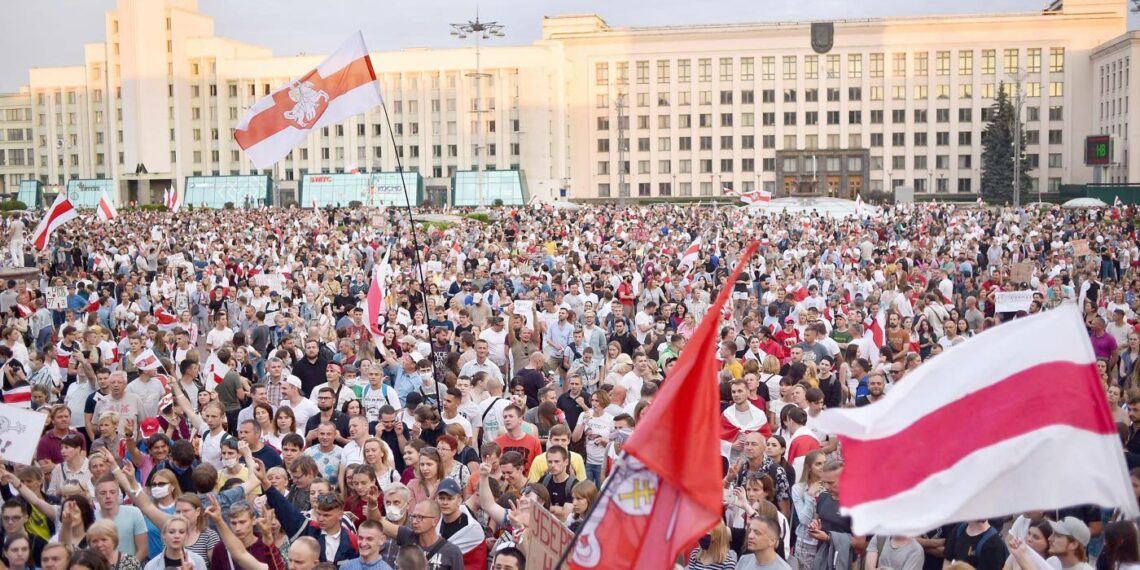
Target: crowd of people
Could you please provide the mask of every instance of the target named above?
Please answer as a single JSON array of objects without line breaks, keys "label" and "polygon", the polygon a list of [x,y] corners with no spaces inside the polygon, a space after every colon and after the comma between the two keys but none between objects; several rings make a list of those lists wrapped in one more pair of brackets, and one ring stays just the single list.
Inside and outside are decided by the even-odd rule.
[{"label": "crowd of people", "polygon": [[[456,211],[413,228],[404,211],[392,209],[124,211],[112,222],[78,219],[57,230],[41,252],[18,235],[39,221],[32,216],[2,219],[17,259],[38,275],[0,284],[0,371],[4,404],[42,411],[46,425],[32,463],[0,466],[2,561],[8,570],[240,570],[525,568],[535,517],[544,509],[577,531],[630,437],[719,290],[733,288],[719,331],[718,362],[723,415],[724,518],[677,563],[693,569],[932,570],[945,566],[984,569],[1115,569],[1140,564],[1137,527],[1114,511],[1091,505],[949,524],[920,536],[855,536],[838,507],[844,450],[837,440],[813,429],[812,420],[825,408],[872,405],[926,361],[1001,323],[1071,302],[1083,309],[1107,397],[1131,467],[1140,467],[1140,273],[1133,210],[989,209],[948,205],[896,205],[872,216],[838,218],[741,208],[657,206],[495,207],[490,222]],[[1025,311],[997,312],[998,292],[1032,290],[1033,301]],[[762,244],[737,282],[723,282],[753,239]]]}]

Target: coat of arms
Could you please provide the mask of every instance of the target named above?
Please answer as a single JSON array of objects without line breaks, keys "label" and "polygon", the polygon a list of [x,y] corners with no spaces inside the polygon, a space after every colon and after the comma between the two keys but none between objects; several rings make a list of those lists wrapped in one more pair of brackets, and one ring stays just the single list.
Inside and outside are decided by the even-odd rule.
[{"label": "coat of arms", "polygon": [[811,46],[814,51],[819,54],[824,54],[830,51],[833,47],[834,31],[834,24],[830,22],[824,23],[811,23]]}]

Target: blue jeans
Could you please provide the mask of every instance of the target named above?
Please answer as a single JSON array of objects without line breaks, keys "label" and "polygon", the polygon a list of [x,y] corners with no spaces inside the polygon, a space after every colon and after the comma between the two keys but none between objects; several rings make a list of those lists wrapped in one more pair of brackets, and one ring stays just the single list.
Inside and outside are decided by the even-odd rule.
[{"label": "blue jeans", "polygon": [[603,465],[587,463],[586,466],[586,479],[591,481],[600,489],[602,482]]}]

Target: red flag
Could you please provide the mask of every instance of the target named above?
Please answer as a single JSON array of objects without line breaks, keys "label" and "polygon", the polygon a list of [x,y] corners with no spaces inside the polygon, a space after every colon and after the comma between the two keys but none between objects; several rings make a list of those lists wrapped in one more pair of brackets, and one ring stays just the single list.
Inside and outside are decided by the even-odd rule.
[{"label": "red flag", "polygon": [[78,217],[78,213],[64,192],[61,192],[34,231],[32,243],[36,249],[43,250],[46,246],[52,232],[67,222]]},{"label": "red flag", "polygon": [[234,131],[234,138],[257,168],[266,168],[284,157],[314,129],[338,122],[369,109],[382,103],[376,76],[361,33],[357,31],[336,51],[316,67],[255,103]]},{"label": "red flag", "polygon": [[612,570],[640,568],[660,569],[671,568],[676,557],[716,524],[721,519],[723,499],[721,473],[719,391],[716,366],[717,334],[722,310],[742,269],[760,245],[754,241],[748,248],[695,332],[657,396],[623,449],[632,457],[618,469],[589,517],[575,546],[571,568]]}]

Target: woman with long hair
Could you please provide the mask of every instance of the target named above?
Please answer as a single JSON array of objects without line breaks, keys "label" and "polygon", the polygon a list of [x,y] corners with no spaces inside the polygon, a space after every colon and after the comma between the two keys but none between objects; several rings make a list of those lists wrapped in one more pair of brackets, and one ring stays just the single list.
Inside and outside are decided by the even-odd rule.
[{"label": "woman with long hair", "polygon": [[470,479],[470,470],[466,465],[457,459],[457,455],[459,448],[459,441],[452,435],[444,434],[438,438],[436,448],[440,456],[445,477],[451,479],[457,483],[461,489],[465,489]]},{"label": "woman with long hair", "polygon": [[[1030,523],[1025,537],[1023,541],[1025,546],[1037,554],[1043,560],[1049,556],[1049,540],[1052,534],[1052,527],[1048,519],[1042,519]],[[1014,556],[1013,551],[1016,546],[1012,541],[1008,541],[1010,548],[1010,553],[1003,566],[1003,570],[1033,570],[1031,569],[1022,569]]]},{"label": "woman with long hair", "polygon": [[[169,515],[176,514],[176,501],[181,495],[181,488],[176,476],[172,470],[164,469],[153,473],[148,483],[150,497],[156,508]],[[162,547],[161,529],[147,518],[148,534],[148,552],[158,552]]]},{"label": "woman with long hair", "polygon": [[401,482],[400,474],[395,469],[395,464],[390,449],[386,443],[374,437],[370,437],[365,441],[362,451],[364,464],[370,466],[376,478],[378,486],[383,493],[393,485]]},{"label": "woman with long hair", "polygon": [[419,451],[419,460],[415,470],[415,477],[407,485],[411,492],[411,499],[408,509],[412,509],[417,503],[433,498],[439,484],[446,476],[443,465],[442,459],[437,449],[433,447],[425,447]]},{"label": "woman with long hair", "polygon": [[[215,529],[209,527],[207,515],[198,496],[191,493],[181,494],[175,501],[175,514],[171,515],[159,508],[147,493],[138,493],[135,497],[135,506],[156,526],[162,529],[163,541],[170,547],[168,530],[171,520],[181,519],[189,524],[180,537],[179,549],[185,549],[204,560],[208,558],[212,550],[221,540]],[[138,488],[138,481],[133,481],[134,473],[120,470],[116,472],[116,480],[124,490]]]},{"label": "woman with long hair", "polygon": [[[774,435],[767,438],[765,452],[777,471],[783,471],[785,481],[790,482],[796,480],[796,475],[794,467],[786,461],[785,454],[786,456],[787,443],[783,436],[778,435]],[[779,488],[777,494],[782,492]],[[786,491],[790,493],[790,490],[783,490]]]},{"label": "woman with long hair", "polygon": [[[119,539],[117,527],[112,520],[103,519],[95,522],[87,531],[88,540],[92,549],[102,555],[107,561],[112,570],[141,570],[141,564],[133,555],[120,553],[117,549],[119,545]],[[162,544],[160,540],[159,545],[160,550]]]},{"label": "woman with long hair", "polygon": [[1097,570],[1135,570],[1140,567],[1140,538],[1136,524],[1131,521],[1117,521],[1107,525],[1104,530],[1104,547],[1096,563]]},{"label": "woman with long hair", "polygon": [[2,545],[4,557],[7,562],[6,570],[37,570],[33,560],[31,558],[31,543],[29,538],[23,534],[13,534],[5,537]]},{"label": "woman with long hair", "polygon": [[461,424],[456,423],[447,425],[444,432],[455,438],[458,443],[458,449],[454,456],[456,460],[466,465],[471,473],[477,472],[481,461],[478,451],[469,444],[471,440],[468,436],[465,429]]},{"label": "woman with long hair", "polygon": [[691,570],[733,570],[736,566],[737,558],[736,554],[730,547],[730,533],[723,521],[719,521],[705,536],[700,539],[697,547],[691,551],[686,569]]},{"label": "woman with long hair", "polygon": [[[295,414],[291,408],[284,406],[280,406],[277,410],[274,416],[273,429],[271,433],[274,438],[281,438],[290,433],[300,433]],[[269,440],[270,436],[265,432],[262,433]]]},{"label": "woman with long hair", "polygon": [[87,529],[95,522],[94,506],[86,495],[73,494],[65,497],[60,505],[60,518],[57,533],[50,542],[60,542],[72,549],[88,547]]},{"label": "woman with long hair", "polygon": [[605,477],[604,471],[608,439],[614,429],[614,418],[606,409],[610,403],[609,394],[603,390],[599,390],[590,396],[590,408],[582,413],[572,434],[572,441],[577,442],[586,439],[586,478],[600,487],[602,481]]},{"label": "woman with long hair", "polygon": [[[191,529],[195,527],[188,519],[181,515],[174,515],[165,520],[163,527],[163,537],[164,549],[144,566],[144,570],[163,570],[169,566],[183,567],[187,562],[196,570],[206,570],[205,558],[188,547]],[[211,530],[214,534],[216,540],[217,533]]]},{"label": "woman with long hair", "polygon": [[1140,334],[1131,331],[1127,336],[1127,344],[1121,350],[1117,364],[1114,370],[1113,379],[1115,383],[1127,390],[1136,386],[1137,361],[1140,360]]},{"label": "woman with long hair", "polygon": [[571,531],[576,532],[583,523],[586,515],[596,499],[598,495],[598,487],[591,481],[587,480],[576,483],[571,491],[572,503],[571,511],[566,522]]},{"label": "woman with long hair", "polygon": [[796,542],[794,550],[796,560],[800,562],[801,567],[812,567],[818,546],[818,540],[812,537],[809,532],[809,527],[816,519],[816,502],[823,489],[821,481],[821,474],[823,466],[826,461],[826,455],[820,450],[813,450],[807,454],[804,464],[804,470],[799,480],[792,488],[792,501],[798,521],[796,528]]},{"label": "woman with long hair", "polygon": [[558,410],[554,402],[546,401],[539,404],[536,414],[536,419],[535,423],[538,433],[538,437],[544,445],[549,437],[549,431],[552,426],[561,424],[557,416]]},{"label": "woman with long hair", "polygon": [[350,418],[359,415],[365,415],[363,406],[360,400],[354,398],[344,402],[341,411],[343,413]]},{"label": "woman with long hair", "polygon": [[93,550],[85,549],[73,550],[69,549],[69,552],[74,552],[69,561],[68,570],[112,570],[105,557]]}]

